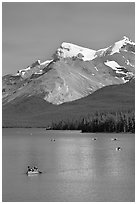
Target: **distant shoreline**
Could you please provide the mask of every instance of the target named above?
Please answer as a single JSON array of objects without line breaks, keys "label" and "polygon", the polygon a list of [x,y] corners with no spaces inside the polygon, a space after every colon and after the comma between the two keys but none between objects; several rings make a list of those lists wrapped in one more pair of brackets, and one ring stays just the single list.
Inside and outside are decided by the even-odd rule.
[{"label": "distant shoreline", "polygon": [[17,129],[45,129],[45,132],[49,131],[52,132],[57,132],[55,131],[62,132],[69,132],[67,133],[73,132],[74,133],[75,132],[85,134],[85,133],[90,134],[94,134],[103,133],[110,134],[108,133],[113,134],[113,133],[116,134],[136,134],[133,132],[87,132],[89,131],[82,132],[82,130],[61,130],[55,129],[57,130],[53,129],[55,130],[52,129],[48,130],[47,131],[45,127],[2,127],[2,129],[11,129],[9,128],[14,129],[14,128]]}]

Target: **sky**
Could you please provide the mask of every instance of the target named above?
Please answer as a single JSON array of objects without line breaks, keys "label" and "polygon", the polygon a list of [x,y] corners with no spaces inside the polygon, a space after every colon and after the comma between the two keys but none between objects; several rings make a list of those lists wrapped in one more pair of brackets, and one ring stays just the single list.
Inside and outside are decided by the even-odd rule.
[{"label": "sky", "polygon": [[25,68],[30,65],[35,61],[39,59],[44,60],[51,59],[52,55],[61,44],[63,42],[70,42],[81,46],[90,48],[95,50],[109,46],[116,41],[120,40],[125,35],[135,42],[135,6],[134,2],[86,2],[88,3],[80,2],[43,2],[39,3],[33,2],[3,2],[2,5],[2,73],[3,75],[16,73],[19,70]]}]

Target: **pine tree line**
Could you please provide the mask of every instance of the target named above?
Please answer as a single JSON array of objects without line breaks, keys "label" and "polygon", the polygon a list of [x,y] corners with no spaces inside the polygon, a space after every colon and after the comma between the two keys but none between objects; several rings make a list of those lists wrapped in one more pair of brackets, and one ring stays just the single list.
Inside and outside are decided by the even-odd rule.
[{"label": "pine tree line", "polygon": [[56,130],[82,130],[82,132],[130,132],[134,133],[135,131],[135,116],[134,111],[129,111],[125,112],[111,112],[103,113],[97,112],[94,114],[89,115],[86,117],[82,117],[79,119],[78,120],[66,121],[53,122],[52,123],[51,129]]}]

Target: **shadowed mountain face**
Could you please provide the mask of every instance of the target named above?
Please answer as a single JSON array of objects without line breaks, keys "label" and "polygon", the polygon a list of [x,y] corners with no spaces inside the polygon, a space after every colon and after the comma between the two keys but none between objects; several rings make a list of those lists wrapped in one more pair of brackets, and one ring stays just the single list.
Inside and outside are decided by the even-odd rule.
[{"label": "shadowed mountain face", "polygon": [[39,60],[34,63],[26,68],[18,71],[16,74],[12,75],[11,74],[4,76],[2,80],[3,86],[2,92],[3,94],[3,106],[7,106],[12,103],[15,104],[24,100],[29,101],[30,98],[36,98],[41,101],[48,102],[52,104],[58,105],[85,97],[93,93],[97,90],[101,88],[109,85],[118,84],[123,84],[127,82],[134,77],[135,67],[134,68],[135,60],[135,44],[126,37],[117,42],[107,48],[101,49],[97,51],[91,49],[85,48],[69,43],[63,43],[57,50],[53,56],[53,59],[42,62]]},{"label": "shadowed mountain face", "polygon": [[78,100],[72,102],[68,102],[58,106],[53,104],[49,103],[40,97],[39,96],[21,97],[15,100],[11,101],[3,107],[3,127],[45,127],[53,122],[57,122],[61,120],[78,120],[80,117],[95,113],[97,111],[102,112],[117,111],[121,111],[134,110],[134,93],[135,89],[134,78],[128,82],[124,84],[107,86],[98,90],[92,94],[88,96]]}]

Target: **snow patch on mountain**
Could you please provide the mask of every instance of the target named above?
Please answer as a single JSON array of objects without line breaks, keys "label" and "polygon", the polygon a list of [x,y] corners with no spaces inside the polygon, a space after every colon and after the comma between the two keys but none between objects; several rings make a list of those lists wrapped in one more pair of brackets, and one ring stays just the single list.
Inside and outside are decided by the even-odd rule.
[{"label": "snow patch on mountain", "polygon": [[[108,66],[117,72],[115,73],[117,74],[121,74],[124,76],[120,78],[122,79],[124,83],[128,82],[130,78],[132,78],[134,75],[134,73],[129,71],[124,72],[123,69],[123,67],[118,64],[118,63],[114,61],[110,61],[106,60],[108,61],[103,63]],[[117,76],[114,77],[117,78]]]},{"label": "snow patch on mountain", "polygon": [[97,50],[97,51],[95,55],[96,57],[99,56],[100,56],[100,57],[104,55],[105,52],[106,54],[106,51],[112,46],[109,46],[109,47]]},{"label": "snow patch on mountain", "polygon": [[60,48],[57,49],[57,55],[62,58],[73,57],[75,57],[79,55],[80,54],[82,59],[85,61],[87,61],[91,60],[95,58],[95,55],[96,51],[91,49],[82,47],[74,44],[70,43],[63,42],[60,47]]},{"label": "snow patch on mountain", "polygon": [[34,68],[38,67],[38,70],[34,72],[34,70],[32,74],[42,74],[43,73],[43,69],[42,71],[41,66],[43,67],[44,66],[45,67],[49,65],[49,63],[50,63],[54,60],[52,59],[53,60],[48,60],[41,62],[41,60],[38,60],[30,66],[27,67],[27,68],[19,70],[18,71],[15,75],[14,73],[15,76],[20,76],[24,77],[27,72],[28,74],[30,70],[31,72]]},{"label": "snow patch on mountain", "polygon": [[36,74],[42,74],[43,72],[43,70],[38,70],[40,71],[33,73]]},{"label": "snow patch on mountain", "polygon": [[97,72],[98,70],[98,69],[95,65],[94,69],[95,68]]},{"label": "snow patch on mountain", "polygon": [[26,71],[30,70],[31,69],[30,66],[24,69],[18,70],[18,73],[17,71],[16,76],[23,75],[27,72]]},{"label": "snow patch on mountain", "polygon": [[105,61],[104,64],[110,67],[114,70],[118,70],[119,69],[116,69],[121,67],[117,62],[113,61],[108,61],[108,59],[106,63]]},{"label": "snow patch on mountain", "polygon": [[122,40],[116,42],[113,47],[110,55],[114,54],[115,53],[119,53],[120,49],[125,45],[128,43],[128,44],[135,45],[135,43],[130,40],[129,41],[129,37],[128,39],[125,35]]},{"label": "snow patch on mountain", "polygon": [[129,62],[131,61],[127,60],[126,61],[125,60],[126,64],[131,66],[134,67],[134,65]]},{"label": "snow patch on mountain", "polygon": [[43,65],[41,66],[46,65],[47,65],[53,61],[54,60],[47,60],[45,61],[40,63],[40,65]]},{"label": "snow patch on mountain", "polygon": [[128,79],[126,80],[123,76],[122,79],[124,83],[125,83],[129,81]]},{"label": "snow patch on mountain", "polygon": [[122,68],[117,62],[113,61],[108,61],[107,59],[107,62],[105,62],[106,65],[110,67],[114,70],[115,70],[117,74],[124,74],[125,76],[125,72],[124,72],[119,68]]}]

